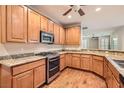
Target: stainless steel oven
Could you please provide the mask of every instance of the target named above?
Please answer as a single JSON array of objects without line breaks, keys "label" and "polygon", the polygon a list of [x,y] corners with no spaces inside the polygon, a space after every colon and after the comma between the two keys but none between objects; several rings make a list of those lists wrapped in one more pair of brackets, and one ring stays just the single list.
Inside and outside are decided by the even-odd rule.
[{"label": "stainless steel oven", "polygon": [[51,44],[54,43],[54,35],[53,34],[41,31],[40,32],[40,42],[43,43]]}]

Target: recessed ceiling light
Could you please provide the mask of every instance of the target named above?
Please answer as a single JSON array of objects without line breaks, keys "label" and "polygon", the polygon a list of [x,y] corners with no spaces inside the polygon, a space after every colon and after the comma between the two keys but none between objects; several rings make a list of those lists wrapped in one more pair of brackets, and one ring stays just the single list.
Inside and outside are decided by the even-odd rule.
[{"label": "recessed ceiling light", "polygon": [[70,15],[68,16],[69,20],[72,16]]},{"label": "recessed ceiling light", "polygon": [[100,11],[102,9],[100,8],[96,8],[96,11]]}]

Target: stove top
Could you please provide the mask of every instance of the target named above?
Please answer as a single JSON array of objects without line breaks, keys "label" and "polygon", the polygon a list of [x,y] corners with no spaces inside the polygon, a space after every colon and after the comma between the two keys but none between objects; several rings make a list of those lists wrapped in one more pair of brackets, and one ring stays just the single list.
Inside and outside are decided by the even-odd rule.
[{"label": "stove top", "polygon": [[59,54],[58,52],[42,52],[35,55],[44,56],[45,56],[49,58],[55,57],[60,55]]}]

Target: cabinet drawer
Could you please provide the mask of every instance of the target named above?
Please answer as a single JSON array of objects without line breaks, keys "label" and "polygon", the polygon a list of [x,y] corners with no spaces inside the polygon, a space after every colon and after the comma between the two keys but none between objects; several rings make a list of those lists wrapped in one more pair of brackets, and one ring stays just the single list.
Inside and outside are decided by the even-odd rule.
[{"label": "cabinet drawer", "polygon": [[80,54],[72,54],[72,56],[76,57],[80,57]]},{"label": "cabinet drawer", "polygon": [[93,56],[93,59],[100,60],[100,61],[104,61],[104,58],[100,56]]},{"label": "cabinet drawer", "polygon": [[23,72],[28,70],[32,69],[41,65],[44,65],[45,63],[45,59],[43,60],[39,60],[31,63],[23,64],[25,65],[16,66],[12,68],[12,75],[15,75]]},{"label": "cabinet drawer", "polygon": [[81,54],[81,57],[88,58],[88,60],[91,56],[92,55],[87,55],[83,54],[82,56]]}]

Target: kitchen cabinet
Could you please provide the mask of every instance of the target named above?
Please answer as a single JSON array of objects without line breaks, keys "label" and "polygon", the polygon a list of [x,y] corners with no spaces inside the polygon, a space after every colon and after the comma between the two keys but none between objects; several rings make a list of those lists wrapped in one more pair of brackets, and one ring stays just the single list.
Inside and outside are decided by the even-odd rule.
[{"label": "kitchen cabinet", "polygon": [[48,20],[48,32],[53,34],[54,28],[54,23],[50,20]]},{"label": "kitchen cabinet", "polygon": [[6,41],[6,16],[5,18],[6,14],[6,6],[4,5],[0,5],[0,43],[2,43]]},{"label": "kitchen cabinet", "polygon": [[103,57],[99,56],[93,56],[93,71],[98,74],[98,75],[103,76],[103,73],[104,61]]},{"label": "kitchen cabinet", "polygon": [[7,8],[7,42],[27,42],[27,7],[18,5],[8,5]]},{"label": "kitchen cabinet", "polygon": [[75,68],[81,68],[81,63],[80,60],[81,62],[80,58],[80,54],[72,54],[72,62],[71,66]]},{"label": "kitchen cabinet", "polygon": [[60,44],[63,45],[65,44],[65,31],[63,27],[60,27]]},{"label": "kitchen cabinet", "polygon": [[45,76],[46,76],[45,71],[45,64],[42,65],[34,69],[34,87],[38,87],[44,83],[46,79]]},{"label": "kitchen cabinet", "polygon": [[65,56],[63,53],[61,56],[60,54],[60,71],[61,71],[66,67],[66,63]]},{"label": "kitchen cabinet", "polygon": [[13,77],[13,88],[33,88],[33,70],[29,70],[31,71],[28,71]]},{"label": "kitchen cabinet", "polygon": [[59,32],[60,28],[59,25],[54,23],[54,44],[60,44],[60,30]]},{"label": "kitchen cabinet", "polygon": [[39,40],[40,36],[40,18],[41,16],[37,13],[34,11],[30,9],[28,9],[28,42],[33,43],[38,43],[40,39]]},{"label": "kitchen cabinet", "polygon": [[[41,24],[40,22],[41,31],[47,32],[48,30],[48,19],[44,16],[41,15]],[[50,27],[50,29],[51,29],[51,28]]]},{"label": "kitchen cabinet", "polygon": [[93,56],[84,54],[82,55],[81,56],[81,69],[88,70],[92,71],[92,57]]},{"label": "kitchen cabinet", "polygon": [[45,72],[46,74],[46,70],[45,68],[46,66],[45,59],[40,59],[42,60],[38,60],[31,62],[20,65],[9,67],[10,66],[1,65],[1,87],[4,88],[27,88],[38,87],[45,83],[46,77]]},{"label": "kitchen cabinet", "polygon": [[79,45],[80,43],[80,34],[81,36],[80,31],[80,27],[69,27],[71,28],[66,28],[66,44],[69,45]]},{"label": "kitchen cabinet", "polygon": [[72,54],[66,54],[66,66],[71,67],[72,61]]}]

